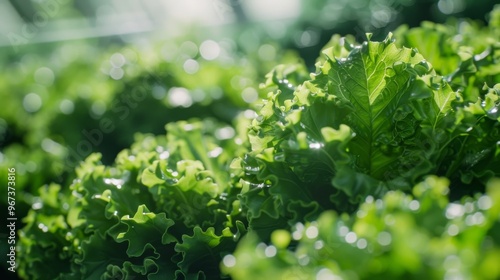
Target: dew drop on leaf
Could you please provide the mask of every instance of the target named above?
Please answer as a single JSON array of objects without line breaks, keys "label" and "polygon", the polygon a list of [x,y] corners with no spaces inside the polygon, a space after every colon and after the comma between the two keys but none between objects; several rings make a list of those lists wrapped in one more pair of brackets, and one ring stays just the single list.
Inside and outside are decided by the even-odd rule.
[{"label": "dew drop on leaf", "polygon": [[285,161],[285,154],[283,153],[278,153],[274,155],[274,160],[278,162],[282,162]]}]

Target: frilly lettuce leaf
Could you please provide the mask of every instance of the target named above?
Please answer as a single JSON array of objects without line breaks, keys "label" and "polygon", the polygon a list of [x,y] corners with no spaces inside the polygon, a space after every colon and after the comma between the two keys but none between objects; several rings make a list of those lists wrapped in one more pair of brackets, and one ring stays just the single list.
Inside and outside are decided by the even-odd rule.
[{"label": "frilly lettuce leaf", "polygon": [[[210,120],[203,121],[186,121],[174,123],[167,125],[167,137],[168,143],[163,152],[163,156],[153,161],[151,165],[142,172],[141,181],[148,189],[155,200],[156,207],[167,214],[167,217],[174,220],[178,226],[183,225],[187,229],[198,225],[204,228],[216,225],[216,220],[220,222],[217,229],[221,230],[231,223],[226,216],[232,213],[235,194],[239,192],[235,180],[230,176],[229,165],[234,155],[241,154],[246,148],[241,145],[241,136],[230,126],[218,124]],[[179,232],[185,231],[179,228]]]},{"label": "frilly lettuce leaf", "polygon": [[[369,195],[379,197],[389,190],[394,189],[410,190],[412,184],[436,168],[435,160],[440,158],[444,146],[453,133],[453,101],[458,98],[446,82],[434,73],[431,65],[415,50],[397,47],[390,35],[382,42],[366,42],[360,46],[350,45],[341,39],[343,51],[337,46],[323,50],[326,59],[319,60],[317,73],[297,87],[293,92],[281,90],[279,86],[265,100],[257,118],[252,123],[249,133],[253,151],[233,163],[233,168],[241,170],[243,187],[241,199],[249,219],[249,229],[256,229],[261,236],[270,236],[267,228],[286,227],[298,221],[293,216],[308,220],[318,216],[320,212],[330,208],[351,213],[359,202]],[[275,71],[273,75],[285,75]]]},{"label": "frilly lettuce leaf", "polygon": [[171,234],[167,232],[170,227],[174,225],[173,221],[166,218],[165,213],[153,214],[144,205],[140,205],[134,217],[124,216],[121,219],[121,224],[126,225],[126,229],[122,230],[120,228],[116,228],[110,231],[112,236],[114,236],[116,241],[119,242],[127,241],[128,243],[127,255],[133,257],[138,257],[142,255],[147,247],[152,246],[152,244],[167,244],[178,241]]},{"label": "frilly lettuce leaf", "polygon": [[[222,255],[232,251],[240,237],[246,233],[246,223],[236,196],[240,191],[236,179],[229,174],[229,163],[234,156],[242,154],[247,148],[241,125],[248,122],[249,112],[242,116],[236,130],[227,124],[220,124],[211,120],[183,122],[169,124],[167,136],[136,135],[137,142],[130,149],[120,152],[113,166],[106,166],[101,163],[99,154],[91,154],[76,170],[77,178],[71,186],[72,197],[57,200],[59,187],[53,186],[39,198],[44,204],[40,211],[30,213],[27,227],[22,231],[25,237],[20,247],[21,255],[31,260],[22,267],[24,277],[30,278],[47,269],[45,258],[57,261],[59,265],[65,264],[65,269],[43,274],[53,279],[211,279],[220,277],[218,265]],[[200,256],[209,260],[212,268],[208,270],[199,264]],[[209,249],[203,251],[200,245],[209,242]],[[33,258],[27,257],[34,252]]]},{"label": "frilly lettuce leaf", "polygon": [[[233,251],[235,247],[234,239],[235,237],[233,233],[228,229],[224,231],[219,235],[215,233],[215,229],[211,227],[204,231],[199,227],[194,227],[192,235],[183,234],[182,241],[176,244],[175,249],[178,252],[182,254],[182,259],[178,264],[180,268],[186,276],[191,277],[195,275],[203,274],[208,279],[213,279],[220,278],[220,273],[218,265],[221,260],[221,256],[225,255]],[[239,230],[246,231],[241,225]]]},{"label": "frilly lettuce leaf", "polygon": [[[383,42],[368,41],[358,46],[334,36],[332,46],[322,51],[326,58],[318,60],[316,73],[310,79],[295,87],[295,91],[283,90],[278,84],[264,102],[250,128],[249,135],[252,151],[245,156],[233,162],[233,167],[242,178],[243,186],[241,201],[245,207],[251,229],[256,229],[260,236],[268,236],[273,224],[284,228],[297,221],[290,217],[299,216],[308,220],[327,209],[350,212],[369,195],[380,197],[389,190],[410,190],[411,186],[429,174],[447,175],[454,183],[453,197],[480,190],[487,180],[500,174],[498,166],[498,94],[492,89],[474,104],[470,105],[461,93],[453,90],[446,77],[436,74],[432,65],[416,50],[397,46],[390,34]],[[281,79],[268,78],[267,89],[270,81],[286,79],[283,66],[270,73]],[[290,203],[309,206],[302,208],[289,208]]]},{"label": "frilly lettuce leaf", "polygon": [[221,269],[234,280],[253,279],[328,279],[400,279],[404,277],[411,279],[441,279],[450,276],[475,279],[494,279],[500,277],[500,270],[496,268],[500,257],[500,236],[495,231],[500,225],[500,182],[498,178],[489,181],[486,193],[477,195],[473,198],[465,196],[461,201],[449,203],[448,196],[450,180],[442,177],[430,176],[412,188],[412,195],[397,191],[390,191],[379,199],[369,196],[351,216],[339,214],[333,211],[325,211],[316,220],[306,223],[298,223],[289,231],[277,230],[273,232],[271,242],[264,243],[252,232],[242,239],[234,253],[226,255],[221,263]]},{"label": "frilly lettuce leaf", "polygon": [[[27,225],[19,232],[20,238],[17,244],[17,258],[22,259],[17,268],[21,277],[28,279],[61,279],[61,275],[72,276],[78,279],[78,276],[72,272],[74,256],[77,250],[68,234],[72,225],[78,223],[74,216],[74,210],[69,208],[72,199],[61,192],[61,186],[56,184],[40,187],[38,202],[24,219],[23,222]],[[61,267],[55,271],[53,267]]]},{"label": "frilly lettuce leaf", "polygon": [[137,182],[138,170],[131,169],[125,170],[118,168],[110,168],[103,165],[99,162],[100,158],[100,154],[93,154],[86,159],[77,172],[79,178],[72,184],[73,194],[80,198],[77,202],[81,207],[80,218],[86,220],[85,232],[97,232],[103,236],[110,228],[119,223],[120,217],[127,215],[133,216],[140,205],[144,204],[148,206],[154,205],[152,198],[146,187]]},{"label": "frilly lettuce leaf", "polygon": [[442,161],[447,163],[442,166],[444,175],[450,178],[454,183],[454,190],[458,191],[457,197],[460,194],[472,194],[467,185],[477,186],[471,191],[483,191],[487,181],[494,177],[500,177],[500,115],[499,111],[500,107],[500,83],[491,88],[484,86],[481,92],[485,99],[478,98],[476,102],[469,102],[463,101],[461,106],[457,108],[456,119],[457,129],[460,133],[449,146],[454,153],[448,153],[446,158]]},{"label": "frilly lettuce leaf", "polygon": [[437,73],[445,77],[454,90],[460,90],[464,99],[474,103],[478,97],[482,98],[481,89],[485,83],[491,86],[500,82],[500,68],[499,64],[500,54],[500,44],[497,40],[500,36],[500,30],[496,24],[500,9],[497,5],[490,15],[488,28],[476,22],[469,20],[451,20],[445,24],[440,24],[428,22],[423,22],[421,26],[410,29],[404,25],[395,31],[398,45],[415,48],[432,64]]}]

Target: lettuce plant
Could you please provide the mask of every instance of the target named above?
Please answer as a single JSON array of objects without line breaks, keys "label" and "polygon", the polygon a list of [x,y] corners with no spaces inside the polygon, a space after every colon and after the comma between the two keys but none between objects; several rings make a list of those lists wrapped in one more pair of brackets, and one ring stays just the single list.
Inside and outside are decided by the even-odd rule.
[{"label": "lettuce plant", "polygon": [[[291,225],[299,219],[314,217],[328,208],[343,212],[351,212],[369,195],[379,197],[390,190],[410,191],[412,186],[431,173],[449,177],[456,185],[452,191],[471,193],[481,190],[487,180],[499,174],[498,137],[499,122],[496,113],[498,109],[499,88],[484,88],[484,98],[474,103],[467,103],[459,92],[453,91],[446,79],[436,73],[431,64],[415,49],[399,48],[390,35],[382,42],[369,41],[359,45],[352,45],[343,40],[337,42],[336,46],[324,50],[325,60],[318,63],[318,70],[311,78],[298,85],[280,83],[280,78],[270,77],[276,88],[269,96],[249,130],[252,151],[238,163],[248,188],[242,195],[242,202],[249,208],[248,215],[250,226],[253,230],[264,229],[263,235],[269,235],[270,224]],[[481,180],[484,184],[470,185],[474,180]]]},{"label": "lettuce plant", "polygon": [[[220,257],[233,251],[237,240],[246,230],[236,198],[233,180],[224,169],[241,150],[243,141],[231,126],[221,125],[208,120],[173,123],[167,126],[169,133],[167,137],[144,136],[132,148],[119,154],[113,167],[101,165],[98,153],[91,156],[77,169],[78,177],[71,186],[72,197],[60,197],[58,201],[64,201],[65,205],[61,205],[53,195],[57,195],[59,187],[54,185],[41,197],[45,205],[30,213],[27,219],[28,225],[23,231],[20,248],[21,276],[30,279],[100,279],[130,279],[144,277],[150,279],[179,279],[218,278]],[[55,270],[53,266],[46,266],[45,258],[51,259],[65,269]]]}]

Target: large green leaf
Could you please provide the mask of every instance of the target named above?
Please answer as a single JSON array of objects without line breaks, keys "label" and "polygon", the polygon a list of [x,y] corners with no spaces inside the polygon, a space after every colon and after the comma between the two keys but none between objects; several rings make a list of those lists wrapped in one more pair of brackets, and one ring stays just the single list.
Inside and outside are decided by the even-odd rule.
[{"label": "large green leaf", "polygon": [[[318,203],[319,209],[335,209],[343,211],[353,211],[353,206],[369,195],[380,196],[389,189],[409,189],[412,184],[429,172],[437,169],[436,160],[442,157],[443,147],[453,136],[454,123],[452,103],[457,97],[447,83],[433,72],[432,67],[419,53],[412,49],[397,47],[390,34],[383,42],[368,41],[356,47],[336,38],[333,46],[323,51],[326,59],[319,61],[317,73],[296,88],[293,93],[278,89],[264,103],[249,132],[249,138],[252,144],[252,151],[239,162],[244,178],[249,187],[269,187],[269,197],[262,197],[262,201],[275,201],[256,207],[256,201],[247,204],[249,217],[258,216],[259,211],[289,220],[288,203],[302,201],[298,205],[308,205],[312,202]],[[243,192],[243,203],[247,194]],[[271,213],[272,204],[276,209]],[[281,73],[272,71],[275,76]]]},{"label": "large green leaf", "polygon": [[[321,73],[316,84],[323,86],[323,80],[327,79],[325,90],[338,98],[339,102],[351,110],[342,122],[347,123],[356,135],[349,143],[349,153],[357,156],[355,163],[357,169],[378,179],[382,179],[387,168],[397,162],[400,154],[388,152],[384,146],[384,141],[398,141],[399,134],[393,133],[395,124],[402,116],[411,98],[417,94],[421,94],[414,85],[417,77],[428,72],[430,68],[421,55],[410,49],[396,47],[389,36],[384,42],[368,42],[350,52],[348,56],[343,58],[330,57],[327,49],[328,62],[321,67]],[[454,97],[452,91],[434,93],[437,109],[432,116],[437,121],[438,117],[450,110],[449,103]],[[400,143],[388,143],[390,144],[400,146]],[[415,124],[413,129],[418,129]]]}]

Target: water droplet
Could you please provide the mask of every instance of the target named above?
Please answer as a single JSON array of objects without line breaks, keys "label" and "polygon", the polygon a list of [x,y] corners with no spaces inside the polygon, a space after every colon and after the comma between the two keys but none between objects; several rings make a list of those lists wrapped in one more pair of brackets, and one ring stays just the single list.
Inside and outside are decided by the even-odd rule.
[{"label": "water droplet", "polygon": [[274,155],[274,160],[278,162],[282,162],[285,161],[285,154],[283,153],[276,153],[278,154]]},{"label": "water droplet", "polygon": [[498,107],[495,107],[491,108],[491,109],[487,111],[487,113],[491,118],[496,119],[500,116],[499,112]]},{"label": "water droplet", "polygon": [[363,42],[361,46],[361,50],[362,52],[366,52],[368,51],[369,45],[367,41],[366,41],[364,42]]},{"label": "water droplet", "polygon": [[47,226],[42,223],[39,223],[38,226],[39,230],[40,229],[44,232],[48,232],[48,230],[49,230]]},{"label": "water droplet", "polygon": [[249,186],[252,188],[260,188],[269,187],[269,185],[267,185],[264,183],[249,183]]},{"label": "water droplet", "polygon": [[175,185],[180,181],[176,178],[165,178],[165,181],[167,185]]},{"label": "water droplet", "polygon": [[216,148],[209,152],[208,151],[208,156],[211,158],[215,158],[219,156],[221,153],[222,155],[223,149],[220,147],[216,147]]},{"label": "water droplet", "polygon": [[103,180],[105,184],[112,185],[114,185],[116,188],[121,189],[123,184],[126,182],[122,179],[110,178],[106,178]]},{"label": "water droplet", "polygon": [[320,143],[316,142],[314,143],[309,143],[309,145],[308,145],[310,149],[319,149],[323,147],[323,143]]},{"label": "water droplet", "polygon": [[37,210],[41,209],[42,207],[43,209],[43,203],[39,201],[36,202],[32,204],[32,209]]},{"label": "water droplet", "polygon": [[250,174],[256,174],[260,172],[260,167],[258,166],[246,166],[244,167],[245,173]]}]

